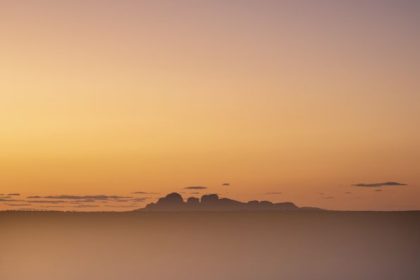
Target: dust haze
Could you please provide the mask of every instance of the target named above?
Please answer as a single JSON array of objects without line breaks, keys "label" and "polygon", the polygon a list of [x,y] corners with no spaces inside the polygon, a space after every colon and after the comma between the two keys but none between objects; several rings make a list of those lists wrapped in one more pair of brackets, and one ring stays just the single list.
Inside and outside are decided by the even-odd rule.
[{"label": "dust haze", "polygon": [[180,279],[184,280],[195,279],[243,280],[248,279],[319,279],[325,280],[340,279],[345,280],[364,279],[368,280],[419,279],[420,273],[420,212],[343,212],[321,211],[278,211],[158,212],[92,213],[58,212],[0,212],[0,280],[51,280],[98,279],[106,280],[127,279]]}]

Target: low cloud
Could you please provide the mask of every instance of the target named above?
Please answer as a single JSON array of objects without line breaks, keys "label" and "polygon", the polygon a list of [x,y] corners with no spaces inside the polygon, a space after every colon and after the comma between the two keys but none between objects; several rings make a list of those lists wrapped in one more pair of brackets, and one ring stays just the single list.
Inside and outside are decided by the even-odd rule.
[{"label": "low cloud", "polygon": [[185,187],[184,189],[191,190],[204,190],[208,188],[204,186],[187,186],[189,187]]},{"label": "low cloud", "polygon": [[148,197],[144,197],[142,198],[134,198],[130,200],[133,202],[143,202],[147,200],[148,199],[150,199]]},{"label": "low cloud", "polygon": [[105,207],[112,208],[135,208],[139,206],[135,205],[105,205]]},{"label": "low cloud", "polygon": [[228,183],[223,183],[222,186],[230,186],[232,184]]},{"label": "low cloud", "polygon": [[281,192],[267,192],[264,194],[269,195],[280,195],[283,193]]},{"label": "low cloud", "polygon": [[73,206],[73,208],[95,208],[99,207],[98,205],[86,204],[81,204]]},{"label": "low cloud", "polygon": [[142,191],[138,191],[136,192],[131,193],[134,194],[138,194],[147,195],[145,194],[156,195],[160,193],[155,192],[148,192]]},{"label": "low cloud", "polygon": [[[132,197],[99,195],[85,195],[81,196],[67,195],[59,195],[55,196],[31,196],[23,202],[31,204],[60,205],[65,205],[70,207],[83,208],[88,208],[99,207],[99,203],[116,203],[122,206],[127,203],[131,204],[136,203],[142,203],[146,201],[150,197]],[[10,202],[17,201],[19,200],[4,199],[0,199],[0,201],[5,201]]]},{"label": "low cloud", "polygon": [[23,200],[12,199],[8,197],[0,197],[0,202],[16,202],[21,201]]},{"label": "low cloud", "polygon": [[68,203],[67,201],[59,200],[29,200],[31,201],[26,201],[32,204],[55,204]]},{"label": "low cloud", "polygon": [[17,203],[8,203],[5,205],[13,207],[17,207],[30,206],[30,204],[28,203],[21,203],[23,204]]},{"label": "low cloud", "polygon": [[132,197],[119,196],[111,195],[112,196],[104,195],[80,195],[82,196],[76,195],[58,195],[54,196],[31,196],[27,198],[34,199],[39,199],[58,200],[78,201],[85,202],[92,202],[97,201],[112,200],[127,199],[131,199]]},{"label": "low cloud", "polygon": [[363,183],[355,184],[352,186],[359,187],[371,187],[376,188],[390,186],[406,186],[407,184],[396,182],[383,182],[381,183]]},{"label": "low cloud", "polygon": [[100,195],[86,195],[82,196],[70,195],[60,195],[58,196],[47,196],[44,198],[57,199],[78,200],[92,199],[97,200],[101,200],[118,199],[122,199],[131,198],[131,197],[116,196]]},{"label": "low cloud", "polygon": [[[19,199],[20,194],[16,193],[0,194],[0,204],[10,207],[10,209],[17,210],[23,209],[28,210],[28,209],[35,210],[45,210],[48,208],[64,208],[80,209],[80,211],[88,211],[88,208],[97,208],[112,204],[117,208],[137,208],[151,198],[153,193],[139,191],[134,195],[130,196],[118,195],[107,195],[103,194],[93,195],[69,195],[65,194],[57,195],[39,195],[35,194],[29,195],[25,195],[23,199]],[[148,193],[150,195],[139,195]]]}]

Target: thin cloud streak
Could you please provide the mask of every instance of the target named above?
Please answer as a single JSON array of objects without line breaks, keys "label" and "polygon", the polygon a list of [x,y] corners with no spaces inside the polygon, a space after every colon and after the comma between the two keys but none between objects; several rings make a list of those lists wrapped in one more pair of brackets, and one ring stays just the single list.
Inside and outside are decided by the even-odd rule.
[{"label": "thin cloud streak", "polygon": [[145,194],[156,195],[160,193],[155,192],[148,192],[142,191],[138,191],[136,192],[132,192],[132,194],[138,194],[147,195]]},{"label": "thin cloud streak", "polygon": [[184,189],[191,190],[204,190],[208,188],[204,186],[187,186],[189,187],[185,187]]},{"label": "thin cloud streak", "polygon": [[29,200],[26,202],[33,204],[59,204],[68,203],[68,201],[58,200]]},{"label": "thin cloud streak", "polygon": [[42,198],[52,199],[56,199],[75,200],[83,200],[87,199],[100,200],[104,200],[123,199],[128,199],[133,197],[116,196],[114,195],[110,196],[106,195],[84,195],[80,196],[76,195],[58,195],[56,196],[45,196]]},{"label": "thin cloud streak", "polygon": [[369,188],[370,187],[374,188],[390,186],[406,186],[407,184],[396,182],[383,182],[381,183],[361,183],[355,184],[352,186],[359,187],[365,187]]}]

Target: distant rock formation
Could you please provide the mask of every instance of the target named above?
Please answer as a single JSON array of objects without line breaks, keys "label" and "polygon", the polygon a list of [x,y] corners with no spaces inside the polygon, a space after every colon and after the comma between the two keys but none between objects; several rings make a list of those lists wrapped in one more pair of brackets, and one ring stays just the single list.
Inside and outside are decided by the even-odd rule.
[{"label": "distant rock formation", "polygon": [[203,195],[201,199],[194,197],[190,197],[185,202],[181,195],[177,193],[171,193],[166,196],[161,198],[155,203],[148,204],[145,208],[136,211],[271,211],[269,210],[278,211],[314,210],[322,210],[320,209],[306,207],[300,208],[291,202],[273,203],[269,201],[260,201],[254,200],[247,202],[242,202],[226,198],[221,198],[216,194],[211,194]]},{"label": "distant rock formation", "polygon": [[147,207],[154,207],[164,211],[168,211],[180,208],[182,208],[185,204],[181,195],[177,193],[171,193],[166,196],[161,198],[154,204],[153,203],[148,205]]}]

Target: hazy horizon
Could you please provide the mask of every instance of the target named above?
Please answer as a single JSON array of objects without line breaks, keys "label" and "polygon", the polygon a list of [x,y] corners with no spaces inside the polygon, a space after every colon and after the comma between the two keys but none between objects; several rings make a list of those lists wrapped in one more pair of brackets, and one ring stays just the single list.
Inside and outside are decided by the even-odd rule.
[{"label": "hazy horizon", "polygon": [[263,212],[147,213],[143,212],[121,213],[86,213],[0,212],[0,245],[2,249],[0,256],[0,279],[5,280],[72,280],[76,279],[127,280],[143,278],[154,280],[173,279],[234,280],[277,279],[300,280],[418,280],[420,273],[420,231],[420,212],[361,213],[357,212]]},{"label": "hazy horizon", "polygon": [[[316,205],[297,205],[292,201],[286,201],[276,197],[281,196],[281,193],[273,192],[264,195],[272,195],[274,199],[251,199],[247,201],[242,201],[229,197],[222,196],[216,193],[206,192],[199,193],[197,192],[189,193],[181,191],[164,194],[141,192],[133,192],[128,196],[106,195],[59,195],[37,196],[29,196],[25,197],[17,193],[5,195],[0,194],[0,202],[3,202],[5,206],[1,211],[36,211],[93,212],[128,212],[138,210],[145,209],[150,205],[155,204],[163,198],[172,194],[176,194],[182,197],[183,203],[187,203],[189,199],[193,199],[200,203],[205,196],[217,196],[221,199],[227,199],[246,204],[257,202],[267,202],[275,204],[291,203],[305,210],[315,209],[333,211],[393,211],[420,211],[420,209],[413,208],[409,209],[334,209],[322,208]],[[186,187],[186,189],[207,189],[207,187],[199,186],[194,186],[190,187]],[[181,210],[176,208],[163,210],[169,212]],[[241,209],[225,209],[224,211],[237,211]],[[332,199],[324,194],[320,194],[325,199]],[[373,191],[383,191],[375,186]],[[193,208],[188,211],[196,211]],[[345,193],[349,195],[352,193]]]}]

